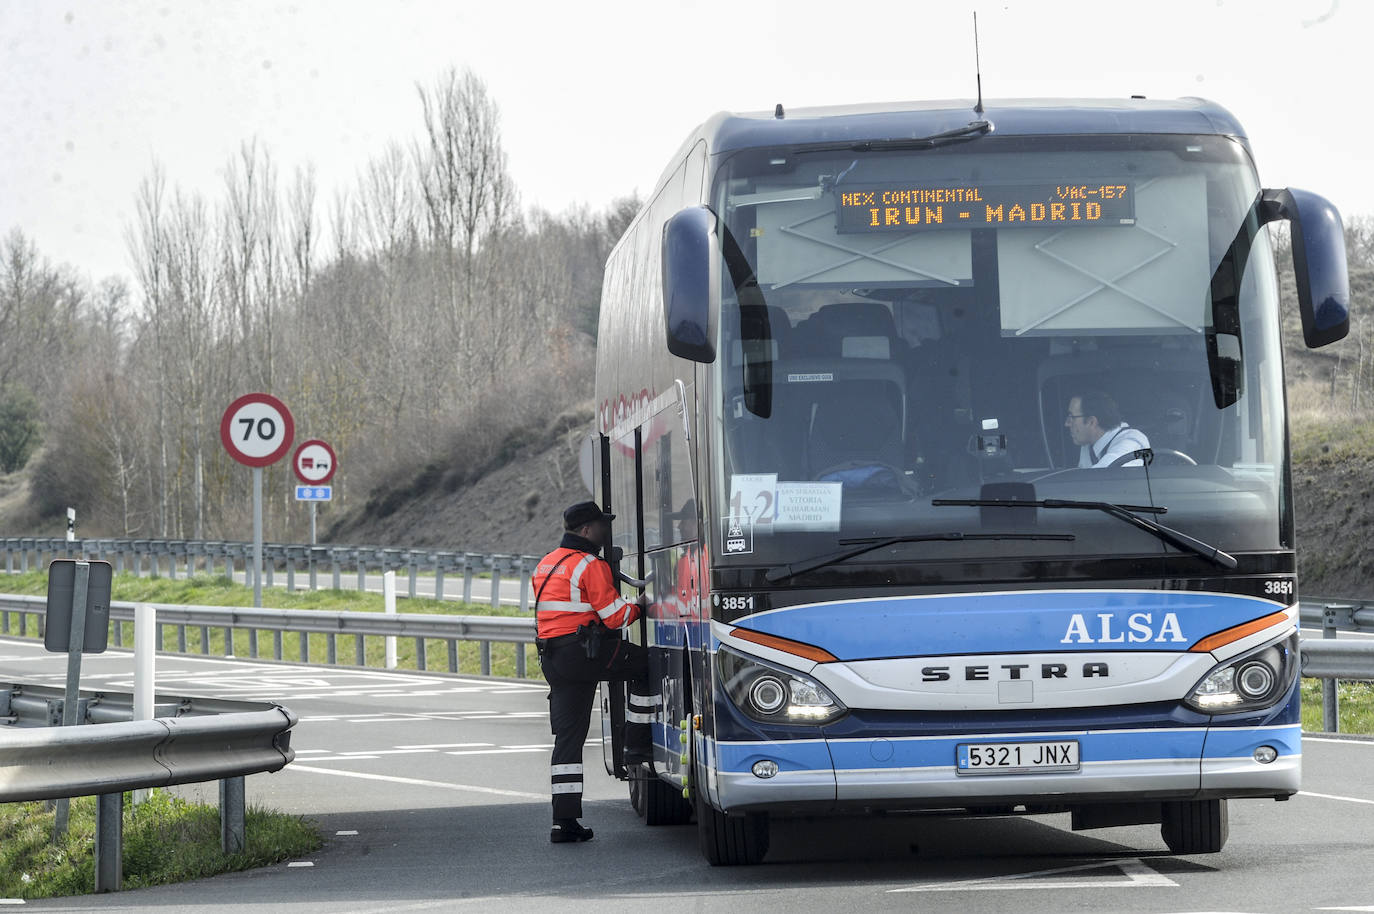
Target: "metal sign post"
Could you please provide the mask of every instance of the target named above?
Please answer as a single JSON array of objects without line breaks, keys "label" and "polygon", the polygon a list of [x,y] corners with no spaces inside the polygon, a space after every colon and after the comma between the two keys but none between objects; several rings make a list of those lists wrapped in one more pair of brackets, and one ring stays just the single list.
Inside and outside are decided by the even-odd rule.
[{"label": "metal sign post", "polygon": [[255,607],[261,607],[263,518],[262,469],[278,461],[288,452],[294,438],[294,420],[289,410],[280,399],[265,393],[250,393],[236,399],[224,412],[220,429],[222,442],[232,459],[253,469],[253,552],[251,576],[253,583]]},{"label": "metal sign post", "polygon": [[[79,695],[82,653],[102,653],[107,647],[112,568],[108,562],[54,560],[49,567],[45,648],[51,652],[67,652],[68,658],[61,726],[75,726],[81,722]],[[54,828],[54,842],[64,834],[68,825],[70,801],[64,798],[57,800]]]}]

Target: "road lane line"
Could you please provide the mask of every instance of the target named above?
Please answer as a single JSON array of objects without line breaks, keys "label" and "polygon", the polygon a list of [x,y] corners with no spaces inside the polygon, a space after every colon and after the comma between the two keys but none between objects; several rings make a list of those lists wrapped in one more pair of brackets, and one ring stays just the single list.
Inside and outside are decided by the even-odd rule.
[{"label": "road lane line", "polygon": [[402,745],[395,748],[399,749],[450,749],[491,747],[493,744],[482,742],[468,742],[466,743],[432,744]]},{"label": "road lane line", "polygon": [[1374,740],[1366,739],[1344,738],[1318,737],[1304,734],[1302,738],[1303,742],[1315,742],[1348,745],[1359,745],[1369,747],[1374,747]]},{"label": "road lane line", "polygon": [[526,752],[543,752],[548,750],[542,748],[505,748],[451,751],[444,753],[454,756],[483,755],[490,754],[510,754]]},{"label": "road lane line", "polygon": [[463,792],[471,792],[548,802],[548,794],[536,794],[519,791],[395,776],[369,773],[316,768],[292,763],[282,770],[322,774],[434,788]]},{"label": "road lane line", "polygon": [[1342,801],[1368,805],[1374,805],[1374,800],[1368,799],[1326,794],[1307,791],[1299,791],[1298,795],[1319,798]]},{"label": "road lane line", "polygon": [[410,748],[408,749],[398,748],[396,749],[370,750],[362,750],[355,752],[344,751],[338,754],[343,757],[349,757],[366,754],[374,757],[382,755],[391,755],[432,753],[437,750],[426,748]]}]

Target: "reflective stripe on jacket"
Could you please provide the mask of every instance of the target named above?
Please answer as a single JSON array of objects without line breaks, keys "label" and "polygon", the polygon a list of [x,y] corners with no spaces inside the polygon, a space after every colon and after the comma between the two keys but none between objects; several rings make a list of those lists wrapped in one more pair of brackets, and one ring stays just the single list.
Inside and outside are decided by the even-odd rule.
[{"label": "reflective stripe on jacket", "polygon": [[640,616],[640,606],[621,598],[614,585],[614,578],[610,564],[580,546],[587,541],[570,544],[569,539],[577,541],[582,539],[568,534],[560,546],[541,560],[536,568],[532,582],[538,601],[536,605],[537,636],[546,639],[573,633],[579,626],[593,624],[597,619],[608,627],[618,629],[628,626]]}]

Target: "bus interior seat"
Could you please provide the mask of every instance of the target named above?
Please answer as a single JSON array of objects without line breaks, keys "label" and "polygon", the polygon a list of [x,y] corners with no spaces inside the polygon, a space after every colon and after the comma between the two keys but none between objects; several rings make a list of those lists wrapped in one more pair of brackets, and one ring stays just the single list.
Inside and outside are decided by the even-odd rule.
[{"label": "bus interior seat", "polygon": [[[799,354],[824,357],[875,358],[903,361],[910,346],[899,336],[891,310],[883,303],[862,301],[826,304],[798,325],[796,334]],[[879,339],[886,340],[886,345],[878,343]]]},{"label": "bus interior seat", "polygon": [[810,478],[823,478],[843,468],[890,467],[900,470],[903,464],[904,452],[897,394],[887,382],[864,381],[837,386],[817,397],[813,404],[807,427],[806,455]]},{"label": "bus interior seat", "polygon": [[772,340],[777,357],[784,357],[789,354],[793,328],[785,310],[777,306],[759,305],[740,305],[741,340]]}]

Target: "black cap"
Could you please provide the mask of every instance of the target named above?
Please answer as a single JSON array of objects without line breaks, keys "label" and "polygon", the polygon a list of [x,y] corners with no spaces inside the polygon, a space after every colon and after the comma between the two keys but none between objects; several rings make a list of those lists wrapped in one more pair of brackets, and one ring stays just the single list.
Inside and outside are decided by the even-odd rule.
[{"label": "black cap", "polygon": [[596,503],[591,501],[583,501],[570,506],[563,513],[565,529],[574,530],[591,523],[601,520],[611,521],[616,515],[604,513]]}]

